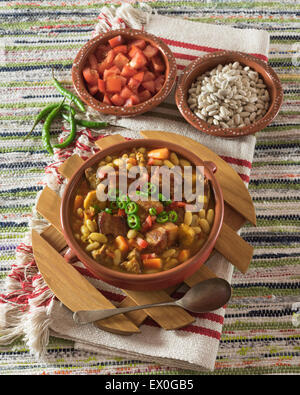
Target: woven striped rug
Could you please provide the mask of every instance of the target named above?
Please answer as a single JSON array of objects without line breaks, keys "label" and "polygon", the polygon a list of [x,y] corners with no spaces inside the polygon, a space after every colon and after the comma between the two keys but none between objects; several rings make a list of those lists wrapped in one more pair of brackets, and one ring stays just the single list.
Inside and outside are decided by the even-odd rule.
[{"label": "woven striped rug", "polygon": [[[271,65],[279,75],[283,85],[285,97],[280,113],[273,123],[257,135],[257,141],[249,188],[256,207],[258,224],[257,229],[246,225],[241,235],[256,247],[251,268],[247,274],[234,273],[233,284],[235,298],[243,297],[245,304],[237,308],[234,304],[235,299],[227,310],[215,370],[212,374],[259,374],[300,373],[300,328],[294,318],[295,312],[289,302],[289,297],[300,296],[300,253],[299,188],[300,140],[299,136],[300,116],[300,89],[299,85],[300,41],[299,4],[295,1],[264,1],[259,2],[191,1],[147,1],[159,14],[203,22],[223,24],[244,28],[253,27],[269,31],[271,38],[269,58]],[[34,117],[44,105],[60,98],[51,82],[51,67],[64,69],[59,74],[65,78],[65,86],[71,88],[70,73],[72,61],[80,47],[89,39],[101,8],[104,2],[94,0],[68,1],[19,1],[0,1],[1,34],[0,59],[0,90],[2,99],[0,105],[0,217],[1,234],[0,295],[6,277],[14,263],[16,247],[23,241],[37,193],[42,189],[41,180],[45,167],[54,160],[43,148],[40,139],[40,126],[34,131],[34,139],[21,141],[31,125]],[[38,361],[29,353],[22,339],[0,349],[0,374],[140,374],[166,373],[180,374],[184,372],[132,360],[103,358],[96,354],[75,350],[72,342],[51,337],[44,362]],[[261,304],[257,298],[278,302]],[[53,134],[61,133],[58,124]]]}]

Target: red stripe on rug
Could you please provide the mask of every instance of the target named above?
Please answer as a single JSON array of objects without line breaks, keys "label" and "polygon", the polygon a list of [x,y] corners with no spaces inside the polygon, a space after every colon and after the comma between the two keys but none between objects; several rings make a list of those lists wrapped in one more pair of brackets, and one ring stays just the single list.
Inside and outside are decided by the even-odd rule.
[{"label": "red stripe on rug", "polygon": [[[164,38],[160,37],[166,44],[173,46],[190,49],[196,50],[204,52],[209,52],[223,51],[224,49],[217,48],[205,46],[198,45],[196,44],[192,44],[174,40]],[[253,53],[249,55],[251,55],[263,60],[267,62],[269,60],[268,59],[265,55]]]},{"label": "red stripe on rug", "polygon": [[[207,328],[190,324],[190,325],[187,326],[183,328],[178,329],[176,330],[193,333],[206,336],[212,338],[216,338],[214,339],[220,340],[221,336],[221,333],[217,331]],[[149,318],[147,318],[144,322],[143,326],[144,325],[155,327],[160,327],[160,325],[156,323],[156,322]]]},{"label": "red stripe on rug", "polygon": [[246,167],[250,169],[252,168],[252,163],[249,161],[242,159],[220,155],[220,157],[228,163],[229,163],[241,166]]}]

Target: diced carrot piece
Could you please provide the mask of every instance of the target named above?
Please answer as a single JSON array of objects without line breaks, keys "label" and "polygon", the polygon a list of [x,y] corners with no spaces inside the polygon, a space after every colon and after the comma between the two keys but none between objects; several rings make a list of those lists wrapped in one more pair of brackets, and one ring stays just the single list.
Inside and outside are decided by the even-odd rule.
[{"label": "diced carrot piece", "polygon": [[113,64],[117,66],[120,70],[129,62],[129,59],[122,53],[118,53],[120,54],[117,54],[113,62]]},{"label": "diced carrot piece", "polygon": [[161,258],[147,258],[149,259],[144,259],[143,262],[144,268],[151,269],[161,269],[162,267],[162,262]]},{"label": "diced carrot piece", "polygon": [[140,82],[141,82],[143,81],[144,73],[142,70],[141,72],[139,72],[133,76],[134,79]]},{"label": "diced carrot piece", "polygon": [[118,106],[122,106],[125,102],[125,99],[121,97],[121,95],[117,93],[115,94],[111,97],[111,101],[114,105]]},{"label": "diced carrot piece", "polygon": [[88,60],[91,68],[97,70],[98,62],[96,56],[94,54],[90,54],[88,57]]},{"label": "diced carrot piece", "polygon": [[156,91],[155,87],[155,83],[152,79],[151,81],[147,81],[142,83],[143,88],[146,89],[152,93],[155,93]]},{"label": "diced carrot piece", "polygon": [[99,78],[98,81],[98,88],[101,93],[105,93],[106,91],[106,86],[105,81]]},{"label": "diced carrot piece", "polygon": [[120,94],[122,98],[127,99],[129,99],[133,94],[133,93],[126,85],[122,90]]},{"label": "diced carrot piece", "polygon": [[116,66],[115,65],[110,68],[105,70],[104,69],[103,78],[105,80],[107,80],[108,77],[113,75],[117,75],[120,74],[120,69]]},{"label": "diced carrot piece", "polygon": [[119,250],[123,253],[127,252],[129,248],[128,244],[126,240],[123,236],[119,235],[120,236],[117,236],[115,240]]},{"label": "diced carrot piece", "polygon": [[144,53],[136,53],[132,59],[129,64],[130,66],[136,69],[138,69],[146,65],[147,63],[147,58],[142,54]]},{"label": "diced carrot piece", "polygon": [[162,88],[164,84],[165,80],[165,76],[163,75],[159,76],[155,81],[155,86],[156,92],[159,92]]},{"label": "diced carrot piece", "polygon": [[108,95],[106,94],[105,93],[103,100],[104,103],[108,105],[112,105],[111,101]]},{"label": "diced carrot piece", "polygon": [[148,246],[148,242],[145,240],[139,237],[136,240],[137,243],[141,250],[142,249],[143,249],[147,247]]},{"label": "diced carrot piece", "polygon": [[150,91],[146,90],[144,90],[138,94],[139,96],[140,101],[143,102],[150,99],[152,97],[152,93],[151,95]]},{"label": "diced carrot piece", "polygon": [[185,261],[189,258],[190,254],[190,250],[186,249],[182,249],[178,255],[178,259],[180,263],[181,261],[181,263]]},{"label": "diced carrot piece", "polygon": [[155,149],[148,152],[148,156],[149,158],[158,159],[164,160],[169,158],[169,154],[170,154],[169,150],[166,148],[157,148],[159,149]]},{"label": "diced carrot piece", "polygon": [[84,200],[82,195],[76,195],[74,201],[74,210],[75,212],[78,208],[82,208],[83,206],[83,204]]},{"label": "diced carrot piece", "polygon": [[98,86],[96,85],[92,85],[88,84],[88,89],[89,93],[93,96],[98,92]]},{"label": "diced carrot piece", "polygon": [[131,59],[138,53],[142,53],[141,49],[137,47],[134,45],[132,45],[128,53],[128,54]]},{"label": "diced carrot piece", "polygon": [[131,46],[135,46],[141,49],[141,50],[145,49],[146,45],[146,44],[145,40],[141,39],[137,39],[137,40],[132,41]]},{"label": "diced carrot piece", "polygon": [[109,44],[112,47],[110,48],[114,48],[122,44],[123,43],[123,39],[121,35],[119,35],[112,38],[113,39],[108,40]]},{"label": "diced carrot piece", "polygon": [[109,50],[111,51],[108,51],[106,58],[108,66],[110,66],[113,62],[115,55],[114,51],[113,50]]},{"label": "diced carrot piece", "polygon": [[146,259],[157,258],[157,257],[156,253],[150,253],[146,254],[141,254],[141,256],[142,260]]},{"label": "diced carrot piece", "polygon": [[143,79],[143,82],[152,81],[150,80],[155,80],[155,74],[149,71],[145,71]]},{"label": "diced carrot piece", "polygon": [[127,159],[127,163],[129,163],[133,165],[137,165],[137,160],[134,158],[133,157],[130,157]]},{"label": "diced carrot piece", "polygon": [[149,59],[158,54],[158,48],[154,47],[150,45],[146,45],[148,46],[143,50],[144,55]]},{"label": "diced carrot piece", "polygon": [[91,85],[97,85],[98,78],[99,76],[97,71],[88,67],[87,67],[83,69],[83,76],[86,82]]},{"label": "diced carrot piece", "polygon": [[128,45],[121,45],[114,47],[113,50],[115,54],[124,53],[122,54],[127,54],[128,49],[127,46]]},{"label": "diced carrot piece", "polygon": [[129,79],[128,84],[129,89],[130,89],[135,92],[136,92],[140,85],[140,81],[137,80],[133,77]]},{"label": "diced carrot piece", "polygon": [[106,88],[107,92],[117,93],[121,91],[122,87],[122,80],[118,77],[120,76],[113,75],[108,77],[106,81]]},{"label": "diced carrot piece", "polygon": [[158,55],[157,55],[153,57],[152,56],[151,60],[153,68],[156,72],[163,72],[165,69],[165,64],[161,57]]},{"label": "diced carrot piece", "polygon": [[126,86],[127,82],[127,78],[120,75],[119,76],[120,80],[121,78],[122,88]]},{"label": "diced carrot piece", "polygon": [[136,70],[131,67],[132,66],[126,65],[122,68],[121,75],[128,78],[131,77],[136,74]]}]

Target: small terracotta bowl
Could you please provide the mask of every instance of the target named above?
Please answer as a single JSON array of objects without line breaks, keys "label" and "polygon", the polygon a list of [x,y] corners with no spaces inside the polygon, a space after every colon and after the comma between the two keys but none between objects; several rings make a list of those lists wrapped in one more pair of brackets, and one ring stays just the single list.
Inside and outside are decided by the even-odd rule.
[{"label": "small terracotta bowl", "polygon": [[[61,211],[61,222],[63,231],[66,241],[73,253],[86,267],[94,276],[114,286],[124,289],[128,289],[140,291],[163,289],[182,282],[198,270],[203,263],[207,260],[215,244],[223,222],[224,208],[223,196],[220,186],[215,177],[216,166],[211,162],[204,162],[196,155],[182,147],[170,142],[163,142],[159,140],[149,139],[138,139],[120,143],[97,153],[85,162],[75,173],[67,185],[62,198]],[[125,273],[113,270],[98,263],[89,255],[84,250],[78,243],[73,234],[70,220],[74,199],[78,185],[83,178],[85,169],[94,165],[107,156],[142,146],[148,148],[155,148],[166,147],[182,156],[187,158],[194,166],[204,166],[204,174],[210,182],[215,201],[215,217],[214,222],[207,240],[200,250],[192,257],[183,263],[174,268],[162,272],[151,274],[133,274]]]},{"label": "small terracotta bowl", "polygon": [[[241,52],[227,51],[217,51],[198,58],[189,64],[184,71],[179,80],[175,95],[176,103],[179,110],[184,118],[194,127],[202,132],[216,136],[231,137],[238,137],[255,133],[261,130],[271,123],[278,113],[283,101],[283,91],[280,80],[274,70],[265,62],[253,56]],[[187,103],[188,97],[188,91],[196,78],[204,73],[213,69],[220,64],[224,65],[235,62],[236,60],[242,65],[247,66],[259,73],[265,84],[268,90],[270,98],[270,105],[266,114],[259,120],[251,124],[241,128],[224,128],[210,124],[202,120],[194,114]]]},{"label": "small terracotta bowl", "polygon": [[[106,114],[111,114],[117,116],[127,117],[141,114],[159,105],[170,93],[175,83],[177,71],[175,59],[169,47],[159,38],[149,33],[133,29],[121,29],[117,30],[114,30],[98,35],[86,43],[79,51],[74,61],[72,69],[72,78],[75,89],[80,98],[87,104],[97,111]],[[122,35],[127,40],[143,39],[153,46],[158,48],[166,66],[165,76],[166,76],[164,85],[158,93],[148,100],[132,107],[116,106],[110,106],[96,99],[88,92],[82,75],[82,71],[90,54],[94,53],[95,49],[101,44],[107,44],[108,40],[118,35]]]}]

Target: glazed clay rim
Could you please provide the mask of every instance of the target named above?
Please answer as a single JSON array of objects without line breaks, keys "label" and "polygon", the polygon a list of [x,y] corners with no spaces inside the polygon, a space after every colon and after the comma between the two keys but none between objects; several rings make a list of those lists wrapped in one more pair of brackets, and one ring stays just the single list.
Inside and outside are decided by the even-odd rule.
[{"label": "glazed clay rim", "polygon": [[[234,51],[217,51],[203,56],[196,59],[187,66],[180,77],[175,94],[175,98],[178,109],[184,118],[195,128],[207,134],[231,138],[249,135],[258,132],[270,124],[277,115],[283,102],[283,91],[281,83],[277,74],[266,62],[246,53]],[[222,128],[214,125],[210,125],[196,116],[189,107],[187,102],[188,90],[197,76],[206,72],[214,68],[220,63],[224,65],[234,61],[238,61],[245,66],[247,65],[257,71],[266,84],[270,95],[270,106],[264,117],[254,123],[241,128]]]},{"label": "glazed clay rim", "polygon": [[[171,279],[179,276],[183,280],[199,269],[202,264],[207,260],[215,244],[221,229],[223,223],[224,209],[224,203],[221,188],[218,182],[212,173],[212,162],[203,162],[197,155],[182,147],[170,142],[162,142],[161,140],[147,139],[135,139],[137,140],[126,141],[107,148],[97,153],[87,160],[84,163],[75,173],[69,181],[66,187],[62,198],[61,209],[61,223],[64,235],[68,245],[74,252],[82,263],[98,278],[109,283],[129,283],[128,289],[134,289],[134,284],[137,284],[137,290],[141,290],[141,285],[150,283],[158,285],[153,289],[159,289],[166,288],[171,284],[177,284]],[[77,242],[72,232],[69,214],[76,188],[83,176],[85,169],[96,164],[104,157],[111,154],[135,147],[143,146],[157,148],[162,146],[163,145],[189,159],[193,165],[200,165],[205,164],[205,175],[211,182],[215,199],[215,220],[208,238],[199,251],[185,262],[171,269],[161,272],[150,274],[133,274],[116,271],[98,263],[89,256]],[[201,257],[208,255],[202,262]],[[114,285],[124,288],[124,286]],[[201,261],[200,265],[196,264]],[[184,275],[185,271],[188,274]],[[164,284],[160,287],[159,284]]]},{"label": "glazed clay rim", "polygon": [[[109,114],[117,116],[131,116],[141,114],[159,105],[171,92],[176,80],[177,70],[175,58],[169,47],[159,38],[149,33],[134,29],[120,29],[116,30],[112,30],[108,32],[100,34],[87,42],[78,52],[73,63],[72,70],[72,79],[76,92],[83,101],[97,111],[105,114]],[[158,93],[148,100],[132,107],[116,106],[110,106],[96,99],[87,91],[82,75],[82,70],[89,54],[94,52],[95,48],[100,44],[107,43],[108,40],[120,34],[130,39],[144,39],[158,48],[166,65],[166,79],[162,88]]]}]

